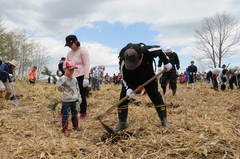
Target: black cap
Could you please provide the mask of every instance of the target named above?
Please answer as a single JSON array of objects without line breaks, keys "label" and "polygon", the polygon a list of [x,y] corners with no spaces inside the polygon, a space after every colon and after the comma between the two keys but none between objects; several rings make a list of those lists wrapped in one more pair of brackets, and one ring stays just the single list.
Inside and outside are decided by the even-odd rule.
[{"label": "black cap", "polygon": [[140,59],[142,56],[142,52],[139,45],[135,44],[133,44],[131,48],[127,49],[124,53],[125,63],[125,68],[129,70],[133,70],[137,68],[138,67],[138,63]]},{"label": "black cap", "polygon": [[78,41],[77,37],[74,35],[69,35],[65,38],[66,42],[65,46],[71,46],[74,42]]}]

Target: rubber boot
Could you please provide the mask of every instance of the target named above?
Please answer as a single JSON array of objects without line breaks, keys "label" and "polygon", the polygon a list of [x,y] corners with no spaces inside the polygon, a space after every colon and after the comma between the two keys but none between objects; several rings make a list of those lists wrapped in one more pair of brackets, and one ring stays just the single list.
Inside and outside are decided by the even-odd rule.
[{"label": "rubber boot", "polygon": [[3,94],[2,96],[3,92],[0,92],[0,98],[3,98]]},{"label": "rubber boot", "polygon": [[11,93],[6,93],[5,95],[5,99],[8,100],[9,100]]},{"label": "rubber boot", "polygon": [[191,89],[194,90],[194,83],[191,83]]},{"label": "rubber boot", "polygon": [[128,110],[128,105],[122,105],[124,106],[119,106],[118,108],[118,112],[119,122],[115,129],[114,128],[114,132],[117,132],[127,128],[128,125],[126,121],[127,120]]},{"label": "rubber boot", "polygon": [[74,122],[72,119],[73,128],[74,130],[81,131],[82,129],[78,124],[78,120],[74,120]]},{"label": "rubber boot", "polygon": [[62,132],[65,136],[69,137],[70,135],[68,131],[68,121],[64,122],[62,122],[62,128],[63,126]]},{"label": "rubber boot", "polygon": [[166,88],[163,88],[163,94],[165,97],[166,93]]},{"label": "rubber boot", "polygon": [[234,89],[233,86],[232,82],[230,85],[229,83],[229,87],[232,91]]},{"label": "rubber boot", "polygon": [[160,119],[162,123],[162,126],[167,128],[170,129],[171,129],[171,128],[168,123],[167,121],[166,108],[166,104],[162,104],[162,105],[155,106],[157,112]]},{"label": "rubber boot", "polygon": [[60,114],[59,117],[59,121],[56,122],[56,124],[58,124],[62,123],[62,114]]},{"label": "rubber boot", "polygon": [[176,94],[176,89],[172,91],[172,96],[175,96]]}]

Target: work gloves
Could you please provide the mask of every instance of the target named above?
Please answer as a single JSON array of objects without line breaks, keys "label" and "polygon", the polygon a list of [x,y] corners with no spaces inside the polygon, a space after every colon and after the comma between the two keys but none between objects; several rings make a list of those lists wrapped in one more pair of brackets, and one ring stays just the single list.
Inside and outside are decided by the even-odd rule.
[{"label": "work gloves", "polygon": [[82,99],[81,96],[79,96],[77,102],[79,102],[80,105],[82,103]]},{"label": "work gloves", "polygon": [[165,68],[167,72],[168,71],[172,68],[172,64],[171,63],[167,63],[169,64],[164,65],[164,70]]},{"label": "work gloves", "polygon": [[13,77],[13,75],[11,74],[9,74],[9,77]]},{"label": "work gloves", "polygon": [[83,86],[84,88],[88,86],[89,84],[89,79],[84,79],[83,82]]},{"label": "work gloves", "polygon": [[128,90],[127,88],[126,94],[129,98],[127,99],[129,100],[134,97],[135,93],[133,93],[133,90],[129,88]]},{"label": "work gloves", "polygon": [[176,75],[179,76],[179,72],[180,71],[176,70]]},{"label": "work gloves", "polygon": [[221,83],[221,90],[225,91],[224,90],[226,89],[226,85],[223,83]]}]

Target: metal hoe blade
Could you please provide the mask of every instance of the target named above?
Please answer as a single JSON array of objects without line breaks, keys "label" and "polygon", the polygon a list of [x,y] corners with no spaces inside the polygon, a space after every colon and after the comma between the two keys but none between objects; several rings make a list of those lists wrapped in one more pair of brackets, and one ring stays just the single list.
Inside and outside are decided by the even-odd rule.
[{"label": "metal hoe blade", "polygon": [[13,91],[14,95],[13,98],[14,96],[13,101],[15,106],[19,106],[19,102],[15,92],[14,86],[12,86]]},{"label": "metal hoe blade", "polygon": [[101,123],[105,129],[109,134],[114,134],[113,128],[112,130],[110,127],[103,123],[99,117],[96,118],[101,122]]}]

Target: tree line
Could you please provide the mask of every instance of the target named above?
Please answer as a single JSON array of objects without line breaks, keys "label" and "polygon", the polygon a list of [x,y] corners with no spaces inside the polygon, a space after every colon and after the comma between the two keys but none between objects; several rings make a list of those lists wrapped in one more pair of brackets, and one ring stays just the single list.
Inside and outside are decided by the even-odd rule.
[{"label": "tree line", "polygon": [[7,30],[1,18],[0,20],[0,57],[3,62],[5,62],[13,60],[13,59],[18,61],[18,67],[16,67],[15,72],[14,71],[15,75],[16,76],[20,79],[21,79],[25,76],[26,76],[30,68],[34,66],[37,66],[37,71],[38,77],[41,73],[41,71],[47,63],[50,56],[49,56],[46,48],[32,39],[31,37],[26,31],[17,29],[11,30]]},{"label": "tree line", "polygon": [[[231,57],[233,55],[238,54],[239,50],[240,34],[240,29],[239,20],[226,12],[222,13],[217,13],[212,16],[204,17],[201,22],[201,26],[194,30],[195,43],[193,47],[198,54],[192,56],[198,61],[200,70],[204,70],[207,68],[212,68],[221,67],[223,59]],[[24,31],[18,29],[7,31],[0,16],[0,58],[4,61],[11,61],[13,58],[19,62],[18,66],[15,71],[15,75],[19,76],[20,78],[24,77],[32,66],[37,66],[37,71],[38,75],[45,72],[40,70],[45,70],[46,75],[46,65],[50,56],[49,56],[46,48],[32,39],[29,34]]]}]

